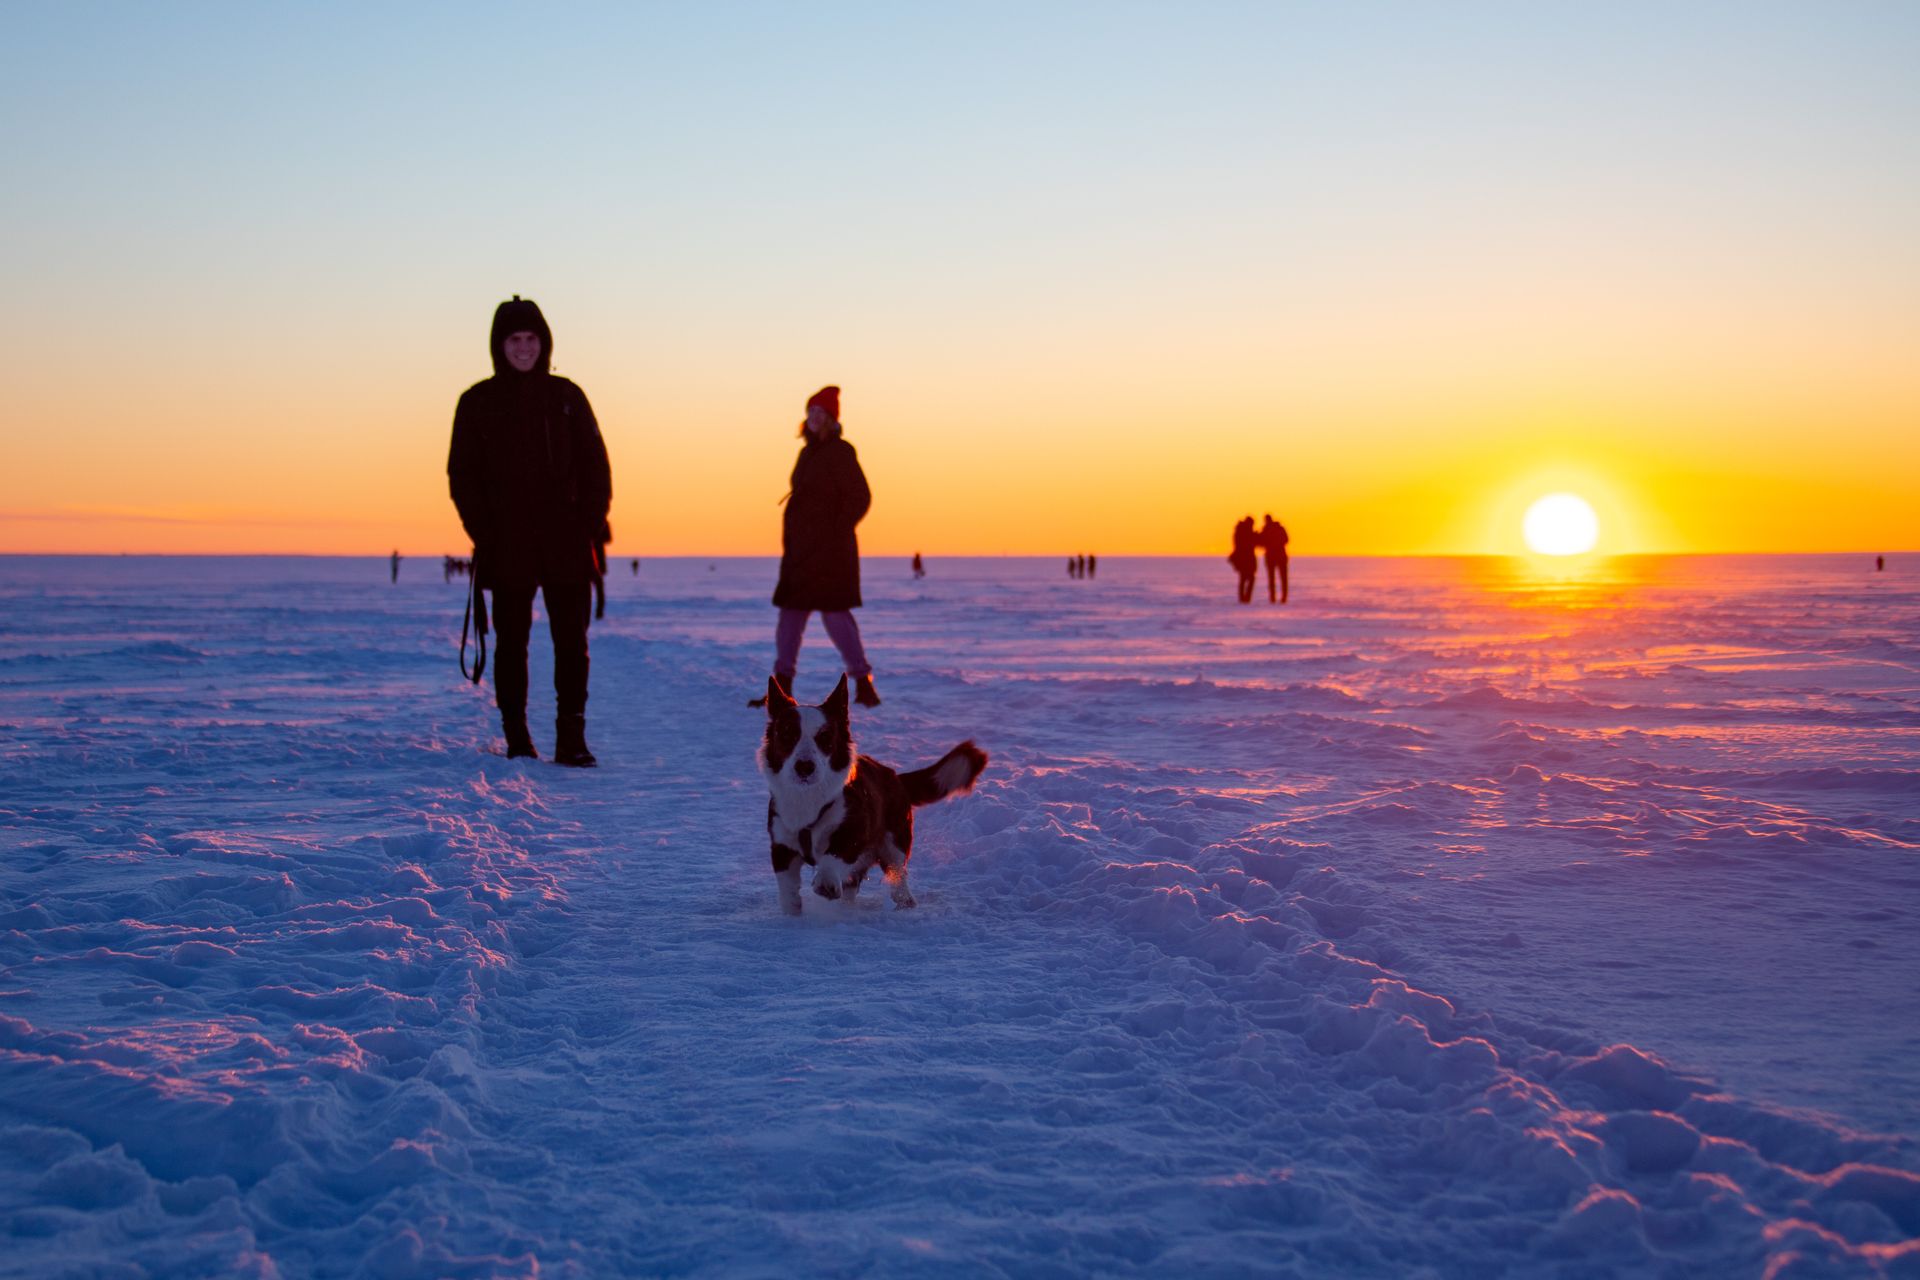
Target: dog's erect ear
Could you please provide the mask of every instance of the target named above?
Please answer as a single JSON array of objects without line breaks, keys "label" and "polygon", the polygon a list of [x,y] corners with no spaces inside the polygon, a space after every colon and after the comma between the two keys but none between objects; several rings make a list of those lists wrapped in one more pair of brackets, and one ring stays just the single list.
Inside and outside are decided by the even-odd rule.
[{"label": "dog's erect ear", "polygon": [[834,690],[821,705],[821,710],[831,719],[844,720],[848,719],[848,706],[849,694],[847,677],[844,672]]},{"label": "dog's erect ear", "polygon": [[770,716],[782,710],[791,710],[795,705],[795,701],[781,686],[776,677],[770,676],[768,680],[766,704]]}]

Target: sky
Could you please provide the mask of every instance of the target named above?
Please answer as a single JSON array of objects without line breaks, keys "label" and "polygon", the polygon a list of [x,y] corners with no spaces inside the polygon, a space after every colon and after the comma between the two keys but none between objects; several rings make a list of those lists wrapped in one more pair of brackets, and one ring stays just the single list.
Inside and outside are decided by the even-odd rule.
[{"label": "sky", "polygon": [[0,551],[464,553],[443,473],[454,400],[484,375],[492,308],[516,292],[539,301],[555,332],[554,367],[586,389],[614,465],[613,556],[772,554],[805,398],[830,382],[877,496],[860,538],[867,554],[1223,554],[1238,516],[1274,512],[1302,555],[1516,552],[1525,505],[1550,490],[1580,493],[1599,511],[1601,552],[1920,550],[1920,5],[1844,4],[1102,4],[326,5],[84,3],[9,6],[0,62],[0,266],[12,303],[0,315]]}]

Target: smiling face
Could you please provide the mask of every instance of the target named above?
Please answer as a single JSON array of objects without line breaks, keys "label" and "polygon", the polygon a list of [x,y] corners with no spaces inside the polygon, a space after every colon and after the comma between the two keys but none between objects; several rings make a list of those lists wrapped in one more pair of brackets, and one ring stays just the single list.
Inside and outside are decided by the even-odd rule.
[{"label": "smiling face", "polygon": [[541,340],[539,335],[529,330],[521,330],[507,335],[502,342],[503,353],[509,365],[515,370],[523,373],[530,372],[539,360],[541,349]]},{"label": "smiling face", "polygon": [[[761,768],[777,796],[816,797],[822,806],[845,786],[852,771],[853,756],[849,722],[847,685],[844,676],[832,695],[820,706],[800,706],[770,679],[767,702],[768,720],[759,756]],[[794,820],[805,822],[811,815],[794,815]]]}]

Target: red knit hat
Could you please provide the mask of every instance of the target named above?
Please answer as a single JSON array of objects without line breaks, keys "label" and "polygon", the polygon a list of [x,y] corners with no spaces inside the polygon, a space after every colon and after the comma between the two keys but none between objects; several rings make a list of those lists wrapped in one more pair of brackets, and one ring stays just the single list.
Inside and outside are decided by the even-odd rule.
[{"label": "red knit hat", "polygon": [[810,410],[817,405],[823,408],[831,420],[837,422],[839,418],[839,400],[840,390],[838,386],[829,385],[821,388],[810,397],[806,403],[806,408]]}]

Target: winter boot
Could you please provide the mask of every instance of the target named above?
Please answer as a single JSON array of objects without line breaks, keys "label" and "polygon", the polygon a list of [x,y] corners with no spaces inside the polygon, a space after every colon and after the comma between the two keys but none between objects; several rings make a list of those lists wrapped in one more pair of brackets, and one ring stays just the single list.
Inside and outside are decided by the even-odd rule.
[{"label": "winter boot", "polygon": [[[776,673],[771,677],[785,695],[792,698],[792,677]],[[768,697],[764,694],[759,697],[749,701],[748,706],[761,709],[767,705]]]},{"label": "winter boot", "polygon": [[871,674],[863,674],[856,679],[854,702],[864,707],[877,707],[881,705],[881,699],[877,692]]},{"label": "winter boot", "polygon": [[556,742],[554,756],[555,763],[566,766],[582,768],[594,767],[598,762],[587,746],[584,736],[584,715],[579,715],[559,716],[556,721]]},{"label": "winter boot", "polygon": [[538,753],[531,739],[527,724],[523,716],[518,718],[503,717],[503,727],[507,748],[506,754],[509,759],[527,758],[538,759]]}]

